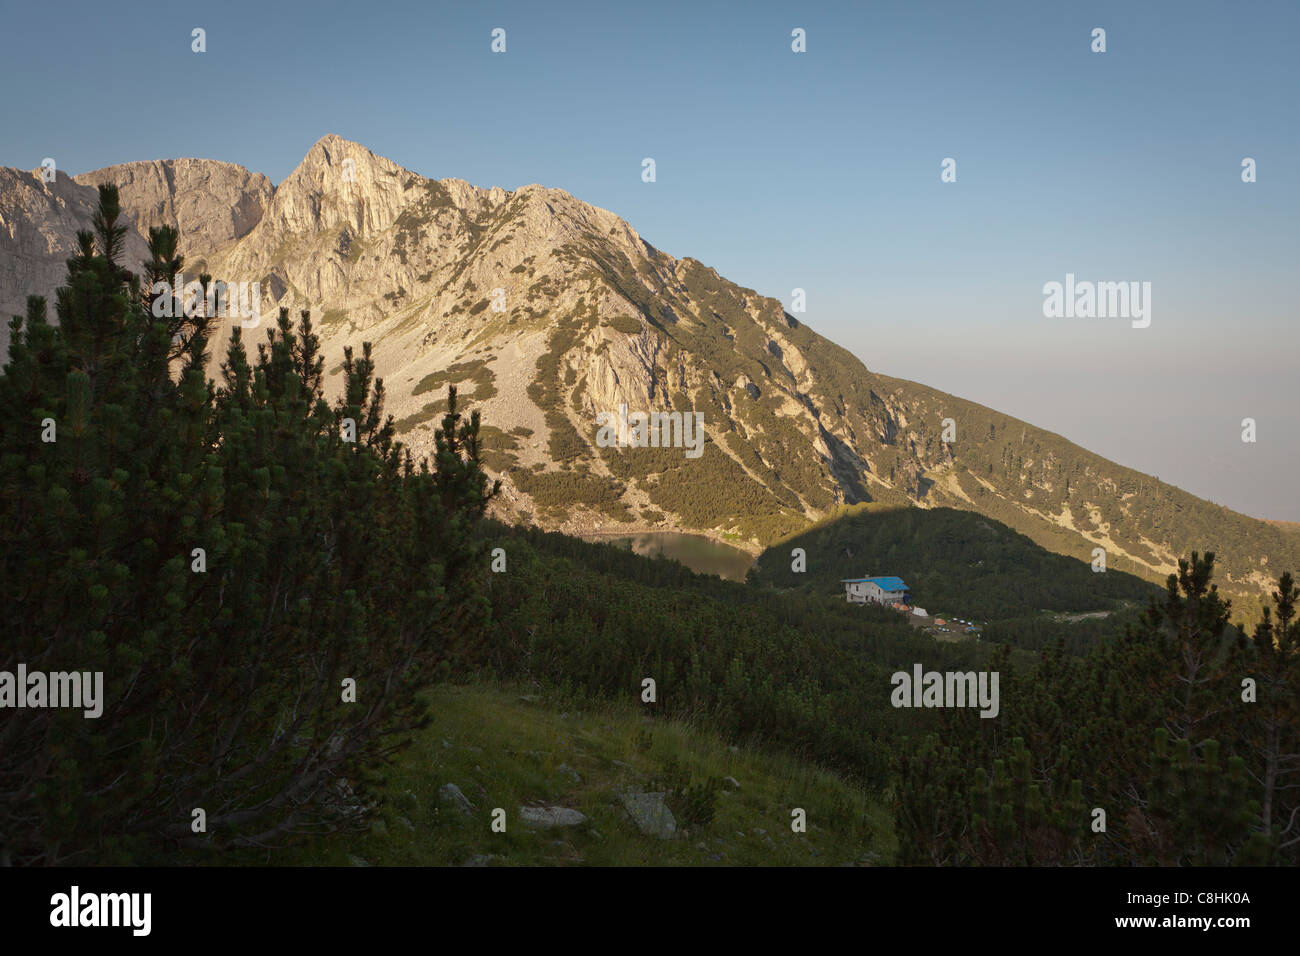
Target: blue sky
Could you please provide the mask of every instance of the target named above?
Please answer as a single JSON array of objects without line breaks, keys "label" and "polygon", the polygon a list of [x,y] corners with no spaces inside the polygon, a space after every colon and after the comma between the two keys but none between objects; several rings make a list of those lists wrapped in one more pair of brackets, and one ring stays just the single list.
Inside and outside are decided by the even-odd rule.
[{"label": "blue sky", "polygon": [[[71,173],[136,159],[196,156],[236,162],[281,181],[322,134],[335,132],[422,174],[513,188],[538,181],[620,214],[661,250],[703,261],[734,281],[789,302],[792,288],[805,288],[809,309],[799,317],[882,373],[913,379],[1022,417],[1121,462],[1251,515],[1300,521],[1300,426],[1296,281],[1300,252],[1298,31],[1300,4],[1288,3],[568,3],[254,3],[8,4],[0,37],[0,164],[32,169],[47,155]],[[1125,320],[1044,319],[1042,285],[1073,272],[1081,279],[1152,282],[1152,326],[1134,330]],[[1240,441],[1242,418],[1258,420],[1258,443]],[[1258,161],[1258,183],[1240,182],[1244,156]],[[1107,53],[1090,52],[1092,28],[1107,29]],[[957,183],[940,183],[940,161],[957,160]],[[506,29],[507,53],[490,53],[492,28]],[[207,30],[207,53],[190,52],[192,28]],[[807,53],[790,51],[792,28],[807,30]],[[656,159],[657,182],[641,182],[641,158]]]}]

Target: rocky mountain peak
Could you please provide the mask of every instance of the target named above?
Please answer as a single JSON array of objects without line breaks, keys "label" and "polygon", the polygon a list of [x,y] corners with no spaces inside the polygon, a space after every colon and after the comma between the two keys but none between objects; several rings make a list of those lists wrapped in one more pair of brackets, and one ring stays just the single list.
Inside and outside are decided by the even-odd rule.
[{"label": "rocky mountain peak", "polygon": [[[27,293],[53,295],[75,246],[75,232],[90,226],[98,183],[116,182],[133,225],[122,264],[136,270],[148,254],[142,237],[152,225],[179,228],[188,279],[204,271],[225,282],[256,285],[264,325],[280,308],[311,311],[326,363],[328,392],[338,394],[343,351],[369,341],[400,436],[417,455],[429,453],[450,384],[484,417],[487,467],[506,481],[499,508],[504,517],[573,532],[642,528],[701,531],[757,547],[851,502],[955,506],[995,517],[1050,548],[1087,559],[1095,546],[1106,547],[1109,565],[1159,580],[1184,547],[1185,528],[1157,526],[1148,515],[1177,512],[1184,527],[1232,524],[1235,539],[1270,543],[1222,555],[1227,584],[1253,587],[1268,561],[1286,561],[1295,550],[1275,528],[1230,513],[1095,456],[1049,433],[929,388],[881,376],[786,312],[780,302],[734,284],[694,258],[675,258],[653,247],[620,217],[561,190],[533,183],[511,191],[420,175],[333,133],[319,139],[279,187],[238,165],[190,158],[129,163],[45,184],[38,173],[0,168],[0,310],[20,313]],[[689,414],[703,421],[703,452],[687,457],[681,447],[601,445],[597,423],[623,408],[629,413]],[[212,338],[213,374],[223,358],[232,320]],[[938,437],[949,417],[959,424],[956,442]],[[620,442],[634,432],[629,423],[618,423]]]}]

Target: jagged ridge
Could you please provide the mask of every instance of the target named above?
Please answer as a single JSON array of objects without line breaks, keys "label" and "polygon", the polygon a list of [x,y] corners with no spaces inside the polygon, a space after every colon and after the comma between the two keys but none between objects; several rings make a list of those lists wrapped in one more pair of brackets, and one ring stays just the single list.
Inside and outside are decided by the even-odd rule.
[{"label": "jagged ridge", "polygon": [[[733,284],[694,259],[676,259],[650,245],[618,216],[537,184],[511,191],[419,176],[355,143],[330,134],[318,141],[279,187],[240,166],[194,159],[128,163],[45,185],[36,174],[0,169],[0,217],[8,267],[0,273],[0,305],[19,312],[25,291],[53,292],[76,230],[88,223],[96,183],[115,181],[135,225],[127,255],[143,259],[142,235],[152,224],[178,227],[188,277],[204,271],[228,282],[259,282],[264,320],[281,307],[312,310],[332,375],[339,371],[344,348],[370,340],[400,431],[418,453],[428,450],[448,384],[457,384],[485,414],[489,467],[506,478],[505,515],[569,531],[649,527],[723,534],[756,549],[848,503],[863,501],[965,508],[998,518],[1052,550],[1085,558],[1104,546],[1110,566],[1159,580],[1190,548],[1218,547],[1226,590],[1254,594],[1278,570],[1300,564],[1300,542],[1267,524],[1223,509],[1092,454],[1051,433],[924,386],[880,376],[785,312],[779,302]],[[633,411],[702,412],[709,441],[701,458],[688,460],[680,450],[596,448],[596,415],[625,404]],[[940,441],[944,418],[955,420],[956,441]]]}]

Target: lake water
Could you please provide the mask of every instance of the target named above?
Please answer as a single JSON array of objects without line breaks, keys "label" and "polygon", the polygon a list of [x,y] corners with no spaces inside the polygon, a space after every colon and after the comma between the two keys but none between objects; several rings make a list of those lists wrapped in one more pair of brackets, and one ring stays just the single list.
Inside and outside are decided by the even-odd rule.
[{"label": "lake water", "polygon": [[743,581],[755,558],[747,552],[702,536],[669,532],[652,532],[626,536],[585,536],[586,540],[610,543],[625,547],[642,556],[655,557],[660,555],[677,560],[698,573],[715,574],[725,579]]}]

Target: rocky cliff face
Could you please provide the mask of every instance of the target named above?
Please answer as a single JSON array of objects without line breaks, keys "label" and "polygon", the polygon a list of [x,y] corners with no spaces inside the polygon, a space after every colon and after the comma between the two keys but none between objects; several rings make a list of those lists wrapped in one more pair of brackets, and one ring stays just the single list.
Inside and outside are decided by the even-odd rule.
[{"label": "rocky cliff face", "polygon": [[199,159],[176,159],[121,164],[76,176],[75,182],[88,186],[117,184],[123,209],[143,236],[152,228],[166,225],[177,229],[180,237],[180,251],[190,259],[202,259],[248,234],[261,220],[275,189],[265,175],[250,172],[239,165]]},{"label": "rocky cliff face", "polygon": [[[649,245],[629,224],[562,191],[532,185],[510,192],[420,176],[332,134],[318,141],[279,187],[237,165],[196,160],[129,163],[46,185],[32,172],[0,171],[0,309],[17,312],[27,291],[53,293],[79,229],[88,226],[98,182],[117,182],[133,225],[125,263],[131,267],[146,257],[142,235],[160,223],[179,228],[186,275],[258,284],[264,326],[283,308],[310,311],[323,343],[331,390],[338,389],[343,350],[369,340],[402,436],[418,454],[430,451],[450,383],[484,415],[488,466],[505,479],[502,515],[571,531],[652,528],[703,531],[757,547],[853,501],[956,506],[997,517],[1051,549],[1085,558],[1104,546],[1109,565],[1159,579],[1190,546],[1205,546],[1192,532],[1213,528],[1250,544],[1219,550],[1228,578],[1244,585],[1261,579],[1267,562],[1300,558],[1281,532],[1106,461],[1052,434],[923,386],[879,376],[786,313],[777,301],[738,287],[694,259],[677,259]],[[599,415],[626,413],[702,414],[707,441],[694,459],[679,447],[603,447]],[[623,443],[649,434],[633,422],[617,427]],[[233,322],[214,341],[214,375]]]},{"label": "rocky cliff face", "polygon": [[[26,297],[31,293],[47,297],[49,314],[53,315],[54,293],[66,275],[66,259],[73,255],[77,247],[76,231],[88,228],[98,201],[96,190],[57,172],[54,182],[45,182],[41,170],[26,171],[0,167],[0,317],[0,344],[8,354],[8,319],[13,315],[26,313]],[[130,263],[147,257],[147,248],[134,230],[127,238],[126,255]]]}]

